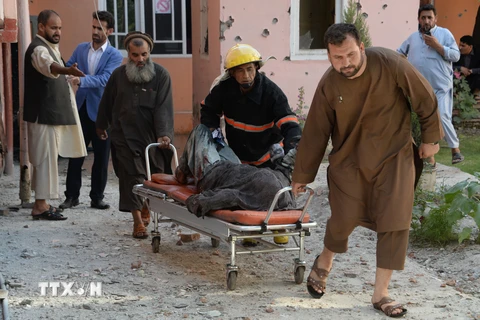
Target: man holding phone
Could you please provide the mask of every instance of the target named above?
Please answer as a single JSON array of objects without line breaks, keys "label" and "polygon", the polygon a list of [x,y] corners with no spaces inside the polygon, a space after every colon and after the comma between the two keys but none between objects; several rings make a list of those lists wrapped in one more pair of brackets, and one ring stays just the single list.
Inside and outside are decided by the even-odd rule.
[{"label": "man holding phone", "polygon": [[[409,62],[426,78],[434,89],[438,102],[438,108],[440,115],[442,124],[445,134],[445,139],[451,149],[452,155],[452,164],[456,164],[462,162],[464,158],[459,149],[459,141],[452,122],[453,98],[453,75],[452,62],[457,62],[460,57],[460,53],[454,37],[448,29],[440,27],[436,25],[437,19],[436,8],[430,4],[419,7],[418,14],[419,31],[410,35],[397,51],[408,57]],[[435,161],[433,157],[429,159],[430,164],[435,165]]]}]

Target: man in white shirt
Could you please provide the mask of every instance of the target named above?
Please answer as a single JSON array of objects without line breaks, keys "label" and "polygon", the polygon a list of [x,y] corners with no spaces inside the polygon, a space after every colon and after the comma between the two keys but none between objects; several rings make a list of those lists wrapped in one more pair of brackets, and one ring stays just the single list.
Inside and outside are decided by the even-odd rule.
[{"label": "man in white shirt", "polygon": [[59,51],[58,44],[60,40],[62,23],[58,14],[52,10],[43,10],[38,16],[38,33],[27,49],[25,55],[25,84],[23,120],[27,122],[28,136],[29,160],[33,167],[32,188],[35,192],[35,202],[31,212],[33,219],[60,220],[68,219],[61,214],[59,209],[48,204],[47,200],[58,198],[58,156],[75,158],[86,156],[86,149],[81,129],[73,91],[66,79],[65,75],[83,77],[84,73],[77,68],[77,63],[65,68]]}]

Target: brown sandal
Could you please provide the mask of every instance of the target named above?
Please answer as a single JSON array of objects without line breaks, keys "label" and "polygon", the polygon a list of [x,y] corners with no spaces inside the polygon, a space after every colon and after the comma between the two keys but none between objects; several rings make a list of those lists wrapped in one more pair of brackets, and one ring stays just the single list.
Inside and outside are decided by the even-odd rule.
[{"label": "brown sandal", "polygon": [[144,225],[140,225],[138,226],[134,226],[134,230],[132,236],[134,237],[132,238],[143,239],[148,238],[148,234],[147,230]]},{"label": "brown sandal", "polygon": [[[383,297],[379,302],[373,303],[373,307],[378,310],[382,311],[385,315],[389,317],[396,318],[404,316],[407,312],[407,311],[406,307],[405,309],[402,304],[397,304],[388,306],[383,309],[382,308],[383,305],[390,303],[395,301],[396,300],[389,298],[391,297]],[[396,314],[392,314],[395,309],[402,309],[402,312]]]},{"label": "brown sandal", "polygon": [[[312,297],[316,299],[320,299],[325,293],[326,287],[326,281],[330,272],[326,270],[318,267],[317,267],[316,263],[319,256],[317,256],[311,269],[316,274],[320,280],[317,280],[309,276],[307,278],[307,289],[309,293]],[[324,292],[321,292],[321,293],[315,290],[313,286],[318,287]]]},{"label": "brown sandal", "polygon": [[149,224],[151,219],[150,212],[149,203],[148,199],[146,199],[143,204],[141,211],[141,218],[144,225],[146,228]]}]

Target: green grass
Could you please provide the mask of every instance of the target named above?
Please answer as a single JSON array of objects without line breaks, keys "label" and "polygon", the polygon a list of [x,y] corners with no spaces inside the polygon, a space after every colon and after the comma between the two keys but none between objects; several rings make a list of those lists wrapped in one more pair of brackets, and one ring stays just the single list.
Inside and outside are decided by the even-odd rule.
[{"label": "green grass", "polygon": [[441,141],[440,144],[441,147],[439,153],[435,156],[435,160],[440,163],[448,166],[452,166],[456,167],[465,172],[472,174],[476,172],[480,172],[480,135],[465,134],[459,133],[460,145],[460,149],[465,158],[465,160],[461,163],[454,165],[453,166],[451,162],[452,158],[451,153],[451,149],[447,145],[445,141]]}]

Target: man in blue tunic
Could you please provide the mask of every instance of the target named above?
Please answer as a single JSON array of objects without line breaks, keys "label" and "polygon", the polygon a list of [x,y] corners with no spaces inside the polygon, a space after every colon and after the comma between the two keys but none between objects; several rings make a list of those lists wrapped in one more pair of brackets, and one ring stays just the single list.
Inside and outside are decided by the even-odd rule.
[{"label": "man in blue tunic", "polygon": [[[459,147],[459,141],[452,122],[453,96],[453,77],[452,62],[457,62],[460,57],[460,52],[456,43],[455,39],[449,30],[436,25],[437,20],[436,9],[433,5],[427,4],[419,8],[418,13],[419,30],[410,35],[397,51],[408,57],[409,62],[427,79],[433,88],[438,101],[438,108],[440,115],[442,124],[445,134],[445,139],[452,152],[452,164],[456,164],[463,161],[464,157],[461,153]],[[429,161],[432,164],[436,164],[433,156]]]}]

